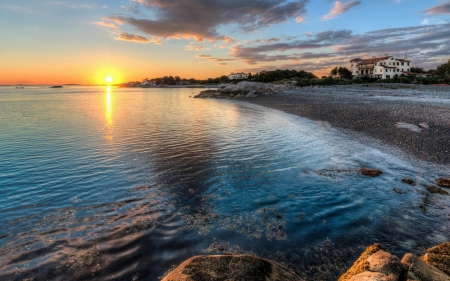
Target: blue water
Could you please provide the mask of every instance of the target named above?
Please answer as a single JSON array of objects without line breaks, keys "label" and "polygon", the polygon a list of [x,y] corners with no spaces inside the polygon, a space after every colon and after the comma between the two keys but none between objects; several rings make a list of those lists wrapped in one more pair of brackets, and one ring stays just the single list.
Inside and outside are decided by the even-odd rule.
[{"label": "blue water", "polygon": [[[70,87],[55,89],[33,87],[22,89],[1,87],[0,96],[0,280],[7,280],[139,280],[156,280],[173,266],[194,255],[225,253],[252,253],[281,262],[310,280],[335,280],[366,246],[378,242],[395,253],[420,252],[425,247],[450,240],[450,196],[428,193],[422,184],[433,184],[436,177],[449,175],[448,168],[415,161],[371,143],[362,144],[330,125],[237,101],[192,99],[199,89],[125,89],[98,87]],[[357,173],[358,168],[367,166],[377,168],[385,172],[380,178],[368,178]],[[400,182],[403,177],[411,177],[418,183],[412,186]],[[332,261],[326,271],[317,266]],[[402,189],[406,194],[394,193],[393,188]]]}]

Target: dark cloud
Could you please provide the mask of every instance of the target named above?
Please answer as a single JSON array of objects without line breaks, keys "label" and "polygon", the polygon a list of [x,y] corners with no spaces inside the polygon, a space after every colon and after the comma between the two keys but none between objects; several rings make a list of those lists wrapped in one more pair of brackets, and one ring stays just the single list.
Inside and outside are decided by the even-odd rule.
[{"label": "dark cloud", "polygon": [[[290,64],[286,64],[282,67],[296,65],[310,71],[319,70],[330,65],[346,65],[349,60],[356,57],[364,57],[381,56],[386,53],[399,57],[406,55],[413,61],[414,65],[419,65],[423,67],[434,67],[448,58],[450,46],[450,23],[445,24],[374,30],[361,34],[355,34],[348,30],[325,31],[311,36],[303,40],[293,40],[288,42],[264,43],[257,46],[248,46],[238,45],[231,48],[231,55],[251,65],[270,62],[277,62],[290,61]],[[253,69],[257,70],[268,66],[259,66]],[[280,68],[280,63],[278,63],[276,68]]]},{"label": "dark cloud", "polygon": [[253,47],[248,47],[241,45],[235,46],[231,48],[231,55],[243,60],[248,64],[255,64],[259,62],[275,61],[280,60],[289,60],[301,58],[301,55],[286,54],[270,54],[273,52],[283,52],[291,50],[297,50],[314,49],[333,46],[345,43],[348,39],[352,38],[352,32],[348,30],[342,30],[340,31],[327,31],[318,33],[307,40],[299,40],[291,42],[283,42],[272,44],[264,44]]},{"label": "dark cloud", "polygon": [[436,6],[434,6],[424,11],[427,14],[450,14],[450,1]]},{"label": "dark cloud", "polygon": [[309,0],[296,0],[294,1],[284,0],[173,0],[134,0],[151,11],[153,16],[150,18],[137,18],[134,16],[125,16],[121,15],[108,18],[110,19],[123,22],[134,27],[152,37],[169,38],[194,38],[200,41],[204,39],[216,39],[221,40],[221,36],[217,30],[220,26],[227,25],[238,25],[239,29],[245,32],[251,32],[257,30],[279,23],[284,22],[290,19],[303,16],[306,12],[305,5]]}]

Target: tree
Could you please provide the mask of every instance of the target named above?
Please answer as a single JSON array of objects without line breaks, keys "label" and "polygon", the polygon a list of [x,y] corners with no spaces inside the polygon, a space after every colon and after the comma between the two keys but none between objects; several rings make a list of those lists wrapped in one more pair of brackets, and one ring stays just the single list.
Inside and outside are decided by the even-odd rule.
[{"label": "tree", "polygon": [[410,70],[411,72],[418,73],[425,73],[424,69],[423,68],[415,67],[411,67]]},{"label": "tree", "polygon": [[448,62],[437,67],[436,71],[436,75],[442,78],[447,78],[447,80],[450,76],[450,60],[449,58]]},{"label": "tree", "polygon": [[336,67],[332,69],[330,73],[331,76],[336,76],[334,77],[338,76],[338,67]]},{"label": "tree", "polygon": [[352,79],[352,72],[350,70],[345,67],[339,67],[338,71],[339,77],[347,79]]}]

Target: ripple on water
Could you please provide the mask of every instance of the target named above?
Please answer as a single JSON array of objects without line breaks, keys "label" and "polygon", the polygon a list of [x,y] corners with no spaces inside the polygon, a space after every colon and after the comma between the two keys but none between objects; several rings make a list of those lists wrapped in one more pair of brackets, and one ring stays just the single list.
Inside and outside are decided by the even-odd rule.
[{"label": "ripple on water", "polygon": [[[0,213],[0,277],[7,280],[20,280],[28,278],[63,280],[136,279],[143,277],[155,280],[174,265],[194,255],[206,253],[252,253],[284,263],[307,279],[334,280],[363,247],[378,241],[394,252],[419,251],[424,247],[447,240],[449,231],[449,197],[441,194],[430,194],[422,184],[434,184],[436,169],[426,163],[419,165],[385,152],[374,146],[361,144],[328,125],[252,105],[229,101],[190,99],[197,89],[106,89],[95,87],[71,87],[52,91],[45,89],[0,89]],[[380,178],[368,178],[356,172],[363,166],[374,167],[385,172]],[[403,185],[400,180],[405,177],[415,177],[416,186]],[[439,173],[448,172],[448,168],[439,167]],[[329,270],[323,271],[323,263],[329,264]]]}]

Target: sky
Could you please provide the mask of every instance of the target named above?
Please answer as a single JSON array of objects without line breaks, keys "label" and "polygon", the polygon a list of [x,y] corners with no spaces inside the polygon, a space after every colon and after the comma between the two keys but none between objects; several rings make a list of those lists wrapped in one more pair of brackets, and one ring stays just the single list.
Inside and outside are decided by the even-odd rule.
[{"label": "sky", "polygon": [[103,84],[107,76],[111,76],[115,83],[127,82],[172,75],[184,78],[207,79],[236,72],[255,73],[263,70],[290,69],[310,71],[319,76],[326,75],[334,66],[348,66],[348,61],[354,58],[370,58],[387,54],[402,58],[407,55],[413,66],[427,69],[434,68],[450,59],[450,0],[196,0],[88,0],[66,1],[34,0],[0,0],[0,84]]}]

